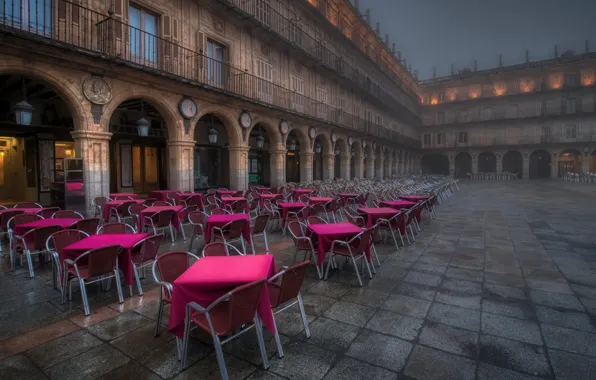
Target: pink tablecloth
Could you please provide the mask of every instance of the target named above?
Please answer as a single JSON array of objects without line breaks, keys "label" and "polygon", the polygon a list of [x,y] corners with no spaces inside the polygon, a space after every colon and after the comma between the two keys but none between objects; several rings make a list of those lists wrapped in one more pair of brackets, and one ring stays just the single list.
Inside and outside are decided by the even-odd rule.
[{"label": "pink tablecloth", "polygon": [[251,246],[250,224],[250,220],[248,214],[223,214],[221,215],[210,215],[207,220],[205,232],[205,242],[211,242],[213,237],[212,232],[213,227],[221,227],[230,222],[237,220],[245,220],[245,226],[242,234],[245,241]]},{"label": "pink tablecloth", "polygon": [[168,194],[174,194],[178,192],[174,190],[155,190],[157,191],[153,191],[149,192],[148,197],[154,199],[168,202]]},{"label": "pink tablecloth", "polygon": [[308,195],[314,192],[314,190],[312,189],[294,189],[292,193],[292,198],[294,201],[298,201],[299,197],[304,194]]},{"label": "pink tablecloth", "polygon": [[220,200],[222,204],[222,208],[227,209],[227,206],[237,201],[244,202],[244,210],[247,215],[250,211],[250,207],[246,198],[242,197],[222,197]]},{"label": "pink tablecloth", "polygon": [[75,218],[48,218],[31,222],[25,223],[15,226],[15,234],[21,236],[27,232],[33,229],[41,227],[54,226],[59,226],[64,229],[69,227],[73,224],[80,220]]},{"label": "pink tablecloth", "polygon": [[286,220],[288,211],[289,212],[298,211],[303,208],[307,206],[305,203],[299,202],[281,202],[277,204],[279,205],[277,206],[281,208],[281,212],[282,224],[285,225]]},{"label": "pink tablecloth", "polygon": [[265,191],[270,191],[271,189],[270,187],[258,186],[257,185],[256,189],[258,193],[261,193]]},{"label": "pink tablecloth", "polygon": [[123,249],[119,256],[118,263],[120,271],[121,270],[128,285],[133,285],[133,269],[131,259],[131,249],[136,243],[151,235],[144,233],[138,234],[126,234],[92,235],[66,247],[62,251],[62,257],[60,257],[60,262],[68,258],[73,260],[80,255],[90,250],[116,244],[120,245]]},{"label": "pink tablecloth", "polygon": [[[184,324],[186,305],[194,301],[205,308],[221,296],[237,287],[257,280],[269,278],[276,273],[274,255],[266,255],[229,256],[217,257],[205,257],[196,262],[174,281],[173,285],[172,302],[170,311],[169,330],[178,337],[182,337],[184,330]],[[260,298],[258,308],[258,314],[266,328],[274,334],[275,328],[267,286],[264,285]]]},{"label": "pink tablecloth", "polygon": [[145,217],[150,216],[160,211],[165,210],[175,210],[174,215],[172,215],[172,224],[176,230],[176,231],[180,231],[180,219],[177,214],[184,209],[184,206],[152,206],[146,208],[141,211],[141,232],[145,226]]},{"label": "pink tablecloth", "polygon": [[0,214],[4,212],[13,211],[21,211],[26,214],[36,214],[42,211],[47,208],[10,208],[6,209],[0,210]]},{"label": "pink tablecloth", "polygon": [[264,208],[265,200],[269,199],[270,200],[279,195],[277,194],[259,194],[259,206],[262,211]]},{"label": "pink tablecloth", "polygon": [[358,208],[358,211],[366,215],[366,227],[369,228],[373,226],[379,218],[388,219],[394,216],[400,212],[400,211],[394,208],[386,207],[382,207],[378,208]]},{"label": "pink tablecloth", "polygon": [[[408,209],[414,206],[418,203],[405,200],[394,200],[392,201],[383,201],[379,202],[380,206],[384,206],[393,208],[398,209],[406,208]],[[421,210],[419,207],[414,213],[414,215],[420,223],[421,219]]]},{"label": "pink tablecloth", "polygon": [[105,222],[109,221],[109,220],[111,209],[117,207],[123,203],[128,202],[135,202],[139,204],[143,203],[143,200],[137,199],[135,200],[117,200],[106,202],[103,207],[103,217]]},{"label": "pink tablecloth", "polygon": [[332,241],[335,240],[345,240],[353,237],[362,232],[363,229],[351,223],[343,222],[342,223],[326,224],[313,224],[309,225],[309,229],[315,234],[317,235],[317,257],[319,265],[323,263],[325,258],[325,253],[331,249]]},{"label": "pink tablecloth", "polygon": [[232,196],[238,192],[235,190],[217,190],[217,193],[219,197],[230,196]]},{"label": "pink tablecloth", "polygon": [[134,193],[111,193],[110,196],[111,199],[115,199],[117,197],[128,197],[133,199],[134,200],[135,200],[139,198],[139,195]]}]

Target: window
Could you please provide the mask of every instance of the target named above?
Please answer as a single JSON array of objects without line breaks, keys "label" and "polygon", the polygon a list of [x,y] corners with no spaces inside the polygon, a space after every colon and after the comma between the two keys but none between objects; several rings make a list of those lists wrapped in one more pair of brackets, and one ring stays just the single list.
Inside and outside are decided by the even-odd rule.
[{"label": "window", "polygon": [[576,99],[566,99],[565,102],[565,113],[570,114],[576,113]]},{"label": "window", "polygon": [[437,124],[445,124],[445,112],[441,111],[439,112],[437,112]]},{"label": "window", "polygon": [[292,97],[294,108],[298,111],[302,112],[304,108],[304,82],[301,78],[294,76],[290,76],[291,84],[291,89],[293,90]]},{"label": "window", "polygon": [[458,143],[467,143],[468,139],[468,133],[466,132],[459,132],[458,135]]},{"label": "window", "polygon": [[436,138],[436,143],[437,145],[441,145],[444,144],[445,140],[445,134],[443,133],[437,133]]},{"label": "window", "polygon": [[324,89],[320,88],[317,88],[316,97],[317,95],[317,106],[318,116],[322,118],[326,119],[327,114],[326,116],[327,106],[326,108],[327,100],[327,93]]},{"label": "window", "polygon": [[290,24],[290,31],[289,33],[290,41],[298,45],[302,45],[302,29],[300,25],[298,20],[292,20]]},{"label": "window", "polygon": [[155,15],[133,6],[129,6],[130,34],[130,49],[132,58],[142,64],[153,64],[157,63],[158,42],[157,40],[158,28],[158,17]]},{"label": "window", "polygon": [[484,107],[482,110],[482,119],[484,120],[488,120],[492,119],[492,108],[490,107]]},{"label": "window", "polygon": [[267,103],[272,103],[273,99],[273,69],[272,65],[265,61],[257,60],[257,69],[256,76],[261,79],[257,81],[257,93],[259,100],[263,101]]},{"label": "window", "polygon": [[271,17],[271,8],[269,4],[269,0],[257,0],[253,2],[255,5],[255,18],[262,22],[263,24],[270,25]]},{"label": "window", "polygon": [[51,35],[53,15],[52,14],[52,0],[0,0],[0,23],[4,23],[14,27],[36,33]]},{"label": "window", "polygon": [[375,123],[378,125],[383,126],[383,117],[380,115],[376,115],[375,119]]},{"label": "window", "polygon": [[469,112],[466,110],[462,110],[460,111],[459,112],[459,121],[462,122],[469,122]]},{"label": "window", "polygon": [[344,97],[340,97],[338,98],[339,118],[339,122],[343,122],[344,120],[344,114],[346,106],[345,107],[346,100]]},{"label": "window", "polygon": [[225,56],[225,46],[222,45],[211,40],[207,40],[207,47],[206,51],[207,63],[207,70],[208,80],[211,84],[220,86],[224,85],[225,79],[225,68],[224,64]]},{"label": "window", "polygon": [[551,127],[549,126],[542,126],[541,129],[541,143],[550,142],[551,138]]},{"label": "window", "polygon": [[566,125],[565,128],[565,137],[569,139],[573,139],[576,138],[577,132],[577,130],[576,125]]},{"label": "window", "polygon": [[576,86],[577,84],[577,75],[575,74],[567,74],[565,77],[565,84],[568,86]]},{"label": "window", "polygon": [[424,137],[424,145],[431,145],[431,134],[424,134],[423,139]]}]

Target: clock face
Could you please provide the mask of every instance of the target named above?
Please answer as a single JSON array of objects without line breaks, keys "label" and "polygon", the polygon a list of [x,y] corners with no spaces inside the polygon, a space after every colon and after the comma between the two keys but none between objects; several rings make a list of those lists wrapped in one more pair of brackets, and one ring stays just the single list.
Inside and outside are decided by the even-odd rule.
[{"label": "clock face", "polygon": [[249,113],[245,112],[243,112],[240,117],[240,122],[242,127],[245,128],[249,128],[252,123],[252,118]]},{"label": "clock face", "polygon": [[334,144],[337,140],[337,135],[334,133],[333,132],[331,136],[331,140]]},{"label": "clock face", "polygon": [[282,121],[280,124],[280,132],[285,135],[286,134],[289,132],[289,125],[286,121]]},{"label": "clock face", "polygon": [[179,110],[182,116],[188,119],[192,119],[196,114],[197,112],[197,108],[196,104],[192,99],[188,98],[184,98],[180,103],[179,106]]},{"label": "clock face", "polygon": [[309,130],[309,136],[312,140],[313,139],[316,137],[316,132],[314,128],[312,126]]}]

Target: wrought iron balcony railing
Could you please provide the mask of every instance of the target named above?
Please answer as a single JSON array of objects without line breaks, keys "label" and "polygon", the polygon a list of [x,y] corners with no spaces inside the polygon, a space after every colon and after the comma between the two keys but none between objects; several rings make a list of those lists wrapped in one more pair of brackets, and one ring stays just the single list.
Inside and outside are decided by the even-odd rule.
[{"label": "wrought iron balcony railing", "polygon": [[[15,4],[20,4],[20,0],[4,0],[1,4],[5,5],[0,11],[0,31],[18,35],[30,39],[74,50],[142,70],[253,102],[258,103],[335,126],[350,131],[363,133],[415,149],[421,147],[418,141],[339,109],[301,94],[195,51],[122,22],[111,17],[65,0],[30,0],[36,2],[35,15],[31,14],[31,6],[27,17],[14,12]],[[53,3],[53,9],[44,6]]]}]

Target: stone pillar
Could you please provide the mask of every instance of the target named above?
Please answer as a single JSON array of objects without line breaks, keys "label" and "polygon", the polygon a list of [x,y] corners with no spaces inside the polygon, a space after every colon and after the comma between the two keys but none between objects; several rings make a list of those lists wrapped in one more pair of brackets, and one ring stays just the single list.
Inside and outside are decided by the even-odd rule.
[{"label": "stone pillar", "polygon": [[300,183],[309,183],[313,181],[313,160],[314,152],[300,152]]},{"label": "stone pillar", "polygon": [[373,156],[369,157],[367,157],[365,161],[366,167],[366,178],[374,178],[375,174],[375,164],[374,166],[375,157]]},{"label": "stone pillar", "polygon": [[228,146],[229,156],[229,162],[230,188],[234,190],[246,190],[248,186],[248,155],[249,147],[245,146]]},{"label": "stone pillar", "polygon": [[500,153],[496,153],[495,155],[496,159],[496,171],[497,173],[501,173],[503,171],[502,164],[503,163],[502,156]]},{"label": "stone pillar", "polygon": [[112,134],[107,132],[73,131],[71,134],[75,142],[76,156],[83,159],[83,186],[85,197],[85,203],[84,210],[77,210],[82,212],[88,216],[94,216],[94,210],[92,201],[95,197],[104,196],[109,196],[110,191],[109,142]]},{"label": "stone pillar", "polygon": [[168,174],[168,189],[183,191],[194,191],[194,173],[193,169],[194,163],[194,141],[172,141],[168,140],[168,166],[167,170]]},{"label": "stone pillar", "polygon": [[364,159],[362,154],[356,154],[353,158],[355,161],[355,170],[354,177],[357,178],[362,179],[363,177]]},{"label": "stone pillar", "polygon": [[527,179],[531,178],[530,177],[530,158],[528,153],[525,153],[523,159],[523,167],[522,178]]},{"label": "stone pillar", "polygon": [[472,154],[472,172],[478,173],[479,172],[478,167],[478,155],[476,154]]},{"label": "stone pillar", "polygon": [[551,179],[555,179],[558,178],[558,153],[551,153]]},{"label": "stone pillar", "polygon": [[270,183],[272,187],[279,187],[285,183],[286,175],[285,171],[286,167],[286,162],[285,162],[287,151],[282,149],[273,149],[269,151],[270,155],[270,173],[271,177],[270,179]]},{"label": "stone pillar", "polygon": [[590,170],[590,164],[589,166],[590,160],[590,156],[588,155],[583,155],[582,153],[582,173],[588,173]]},{"label": "stone pillar", "polygon": [[451,155],[448,155],[449,163],[449,173],[451,176],[455,176],[455,157],[453,154],[449,154]]},{"label": "stone pillar", "polygon": [[384,179],[384,161],[382,157],[380,157],[377,162],[379,163],[375,166],[375,177],[380,180]]},{"label": "stone pillar", "polygon": [[326,153],[322,155],[323,164],[322,162],[323,170],[322,176],[323,180],[330,180],[334,178],[334,174],[335,154],[333,153],[327,154],[329,153]]},{"label": "stone pillar", "polygon": [[351,179],[350,175],[351,167],[351,157],[348,153],[347,155],[340,155],[340,172],[341,178],[345,180],[349,180]]}]

